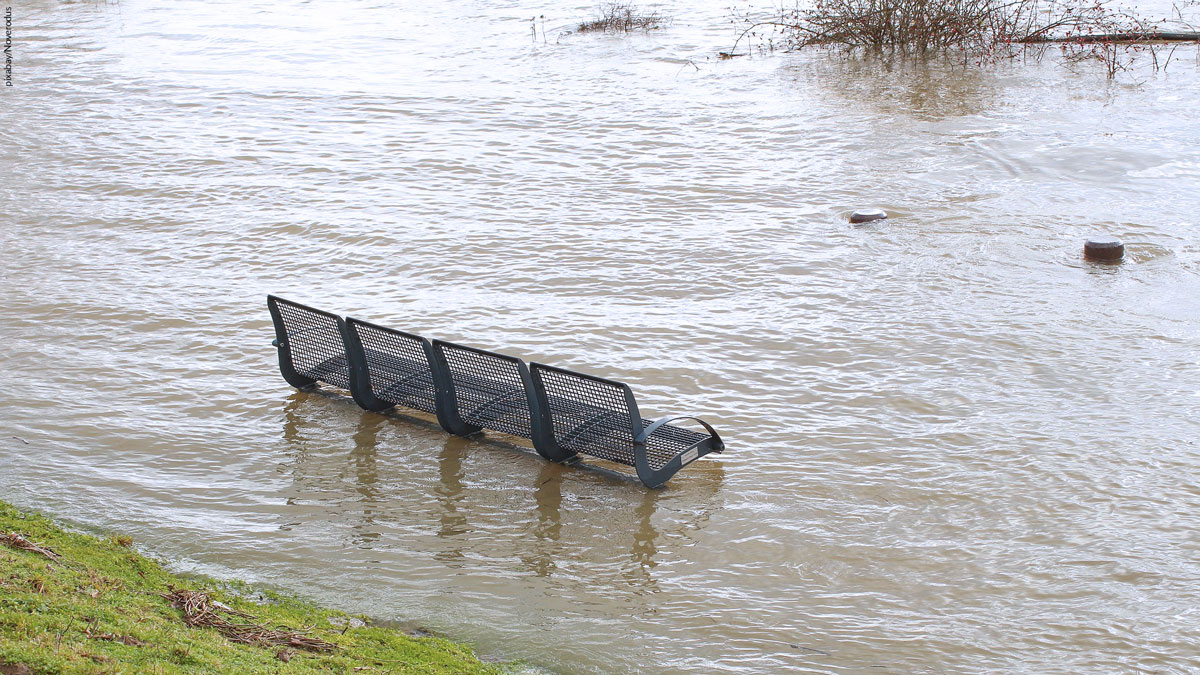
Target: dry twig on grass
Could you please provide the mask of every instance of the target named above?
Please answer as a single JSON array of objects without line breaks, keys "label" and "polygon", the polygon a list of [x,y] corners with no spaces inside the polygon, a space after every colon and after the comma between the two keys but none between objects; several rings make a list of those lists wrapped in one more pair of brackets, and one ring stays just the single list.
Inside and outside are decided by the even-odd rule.
[{"label": "dry twig on grass", "polygon": [[299,631],[270,629],[255,623],[233,623],[218,614],[220,612],[240,618],[253,619],[251,615],[237,611],[211,599],[205,592],[172,589],[170,593],[160,594],[171,603],[172,607],[183,612],[185,623],[191,627],[212,627],[232,641],[267,647],[284,646],[316,652],[331,652],[337,649],[337,645],[311,636]]},{"label": "dry twig on grass", "polygon": [[37,553],[42,555],[49,559],[56,561],[62,559],[58,554],[49,549],[36,544],[30,541],[24,537],[14,532],[8,534],[0,534],[0,543],[15,549],[20,550]]},{"label": "dry twig on grass", "polygon": [[85,627],[84,633],[87,638],[91,639],[95,639],[122,643],[131,646],[144,646],[146,643],[134,637],[102,632],[93,634],[90,627]]}]

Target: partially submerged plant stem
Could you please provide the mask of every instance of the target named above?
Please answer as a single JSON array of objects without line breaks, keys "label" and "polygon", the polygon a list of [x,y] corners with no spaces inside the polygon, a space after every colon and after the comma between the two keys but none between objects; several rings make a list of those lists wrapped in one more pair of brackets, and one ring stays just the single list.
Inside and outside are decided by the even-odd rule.
[{"label": "partially submerged plant stem", "polygon": [[657,12],[644,13],[631,3],[623,2],[609,2],[598,6],[598,17],[590,21],[583,22],[577,27],[578,32],[630,32],[634,30],[642,30],[647,31],[661,28],[666,25],[667,19]]}]

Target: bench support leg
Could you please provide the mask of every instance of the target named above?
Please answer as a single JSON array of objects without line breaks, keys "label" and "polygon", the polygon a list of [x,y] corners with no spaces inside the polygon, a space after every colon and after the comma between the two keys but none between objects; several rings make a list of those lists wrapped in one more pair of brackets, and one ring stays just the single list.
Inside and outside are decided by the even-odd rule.
[{"label": "bench support leg", "polygon": [[338,328],[342,337],[349,369],[350,390],[353,399],[363,409],[374,412],[382,412],[395,407],[395,405],[379,399],[373,393],[370,378],[370,372],[361,340],[355,331],[351,329],[343,319],[338,318]]},{"label": "bench support leg", "polygon": [[276,348],[280,371],[283,378],[290,385],[301,390],[311,390],[317,386],[317,380],[298,374],[293,365],[291,354],[286,341],[286,332],[282,341],[278,338],[272,343]]}]

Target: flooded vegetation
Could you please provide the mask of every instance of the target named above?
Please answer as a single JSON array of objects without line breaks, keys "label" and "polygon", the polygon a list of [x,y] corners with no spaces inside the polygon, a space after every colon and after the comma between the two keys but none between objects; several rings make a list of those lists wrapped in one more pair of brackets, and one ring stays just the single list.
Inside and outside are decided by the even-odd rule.
[{"label": "flooded vegetation", "polygon": [[668,19],[657,12],[644,12],[632,4],[614,2],[604,4],[598,7],[595,17],[580,23],[576,29],[580,32],[629,32],[635,30],[653,30],[663,28],[668,23]]},{"label": "flooded vegetation", "polygon": [[1041,59],[1053,50],[1061,60],[1069,64],[1100,63],[1109,79],[1132,69],[1138,57],[1155,72],[1168,67],[1180,43],[1200,44],[1200,34],[1185,16],[1197,15],[1197,2],[1171,5],[1168,18],[1152,19],[1141,9],[1129,9],[1110,3],[1079,0],[960,0],[948,2],[929,2],[925,0],[816,0],[755,18],[739,13],[744,27],[727,54],[734,54],[740,42],[767,50],[797,51],[818,48],[848,53],[865,50],[879,56],[938,57],[976,66],[1016,59]]},{"label": "flooded vegetation", "polygon": [[[1200,104],[1195,56],[1181,48],[1165,73],[1143,65],[1111,82],[1102,68],[1065,68],[1054,57],[964,69],[960,62],[803,53],[716,58],[737,36],[726,2],[654,7],[675,19],[666,30],[557,38],[590,17],[591,7],[539,5],[547,25],[530,40],[529,9],[494,0],[431,9],[352,1],[333,8],[296,2],[122,3],[31,2],[14,9],[13,87],[2,88],[1,271],[0,499],[91,528],[121,532],[183,571],[243,579],[377,618],[414,622],[471,645],[486,660],[519,660],[560,673],[991,672],[1183,672],[1195,670],[1200,449],[1200,222]],[[452,439],[426,420],[363,412],[335,391],[295,392],[279,378],[265,298],[270,291],[412,331],[629,382],[645,411],[695,413],[722,432],[726,453],[691,465],[658,492],[590,470],[552,465],[504,438]],[[1083,242],[1103,234],[1125,243],[1120,264],[1085,261]],[[851,225],[851,212],[882,208],[888,219]]]}]

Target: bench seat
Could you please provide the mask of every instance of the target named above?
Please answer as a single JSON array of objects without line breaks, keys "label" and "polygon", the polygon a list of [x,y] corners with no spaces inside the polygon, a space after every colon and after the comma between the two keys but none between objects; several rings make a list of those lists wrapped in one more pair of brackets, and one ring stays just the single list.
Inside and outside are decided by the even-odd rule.
[{"label": "bench seat", "polygon": [[[320,381],[349,391],[356,402],[366,410],[381,411],[400,406],[435,415],[443,430],[467,436],[485,429],[529,439],[537,453],[552,461],[570,462],[581,454],[632,467],[647,487],[659,487],[686,465],[704,455],[724,450],[723,441],[711,426],[695,417],[642,418],[631,389],[624,383],[538,363],[525,364],[520,358],[440,340],[433,340],[352,318],[347,318],[270,295],[267,302],[274,323],[280,371],[287,383],[305,390]],[[685,418],[703,427],[703,432],[674,424]]]},{"label": "bench seat", "polygon": [[277,348],[281,372],[287,382],[298,388],[310,388],[320,381],[345,389],[350,389],[350,365],[344,343],[341,318],[334,314],[272,296],[268,296],[268,307],[273,319],[276,333],[275,344]]},{"label": "bench seat", "polygon": [[428,340],[420,336],[351,318],[346,321],[349,352],[362,354],[363,375],[357,381],[361,397],[368,399],[371,409],[382,409],[393,406],[401,406],[437,415],[438,389],[431,358],[431,350]]},{"label": "bench seat", "polygon": [[[634,395],[628,384],[539,363],[531,363],[530,369],[538,404],[547,423],[557,451],[589,455],[635,468],[639,477],[648,487],[660,486],[685,465],[709,453],[723,451],[724,443],[708,423],[693,417],[670,417],[654,420],[641,417]],[[690,419],[700,424],[707,434],[670,423],[682,419]]]}]

